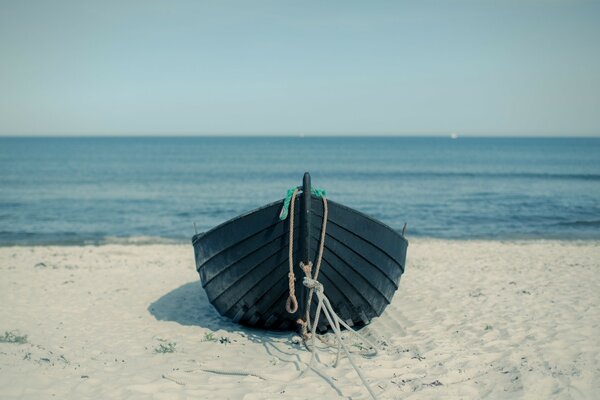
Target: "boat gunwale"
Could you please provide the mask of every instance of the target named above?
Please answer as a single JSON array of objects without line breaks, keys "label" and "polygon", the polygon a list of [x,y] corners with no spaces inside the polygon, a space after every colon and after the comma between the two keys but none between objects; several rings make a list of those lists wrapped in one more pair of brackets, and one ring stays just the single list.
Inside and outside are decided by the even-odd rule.
[{"label": "boat gunwale", "polygon": [[[376,224],[381,226],[398,235],[398,237],[404,241],[408,247],[408,241],[401,232],[393,228],[387,224],[361,211],[357,210],[333,200],[329,200],[327,197],[327,202],[336,206],[344,209],[349,212],[357,214],[367,219]],[[314,214],[322,218],[323,216],[317,213]]]},{"label": "boat gunwale", "polygon": [[[192,245],[196,244],[198,240],[205,236],[209,235],[220,229],[224,227],[256,212],[261,211],[268,208],[273,206],[279,203],[283,204],[283,199],[280,199],[257,208],[253,209],[228,220],[227,220],[205,232],[198,233],[192,236]],[[274,224],[270,225],[271,226],[283,221],[278,221]]]},{"label": "boat gunwale", "polygon": [[[235,222],[249,215],[273,206],[279,203],[283,206],[284,199],[280,199],[246,212],[228,220],[214,227],[207,231],[196,234],[192,236],[192,244],[195,245],[198,240],[203,237],[211,234],[227,225]],[[336,206],[343,208],[347,211],[356,213],[377,224],[397,234],[405,243],[408,247],[408,241],[402,233],[383,222],[365,213],[342,204],[327,198],[328,203],[332,203]],[[318,197],[311,194],[314,199],[321,199]],[[315,213],[315,215],[319,215],[322,219],[322,215]],[[283,222],[281,220],[275,223]],[[301,197],[304,194],[300,194]]]}]

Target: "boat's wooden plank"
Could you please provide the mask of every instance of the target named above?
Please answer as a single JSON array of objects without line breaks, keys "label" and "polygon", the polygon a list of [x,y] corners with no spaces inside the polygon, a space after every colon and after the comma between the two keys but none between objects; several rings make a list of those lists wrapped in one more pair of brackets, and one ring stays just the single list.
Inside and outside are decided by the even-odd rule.
[{"label": "boat's wooden plank", "polygon": [[[264,254],[270,250],[270,255],[281,250],[282,247],[287,247],[289,243],[289,229],[282,224],[278,224],[256,234],[251,237],[232,246],[211,258],[199,267],[199,271],[203,286],[205,286],[220,275],[231,268],[250,263],[257,253]],[[294,236],[295,242],[297,237],[299,229],[295,227],[294,232]],[[200,240],[195,246],[203,246],[203,240]]]},{"label": "boat's wooden plank", "polygon": [[[263,294],[258,298],[254,307],[260,310],[261,313],[269,313],[275,310],[270,310],[273,306],[277,311],[278,302],[282,304],[282,309],[285,309],[285,301],[288,299],[286,294],[282,303],[279,301],[279,297],[284,295],[281,293],[289,293],[288,275],[289,269],[288,265],[285,265],[285,278],[272,287],[263,287]],[[297,300],[300,302],[302,297],[301,293],[306,289],[302,283],[302,279],[304,278],[304,272],[299,267],[298,256],[294,256],[294,273],[296,277],[296,283],[295,287]],[[299,311],[298,312],[303,314],[304,310],[304,304],[299,304],[298,307]],[[333,282],[330,283],[334,290],[337,290]],[[312,247],[316,246],[317,242],[313,240]],[[292,314],[291,318],[295,320],[299,315],[295,317]]]},{"label": "boat's wooden plank", "polygon": [[[279,319],[286,319],[295,320],[300,317],[299,312],[293,314],[289,314],[286,309],[285,306],[289,292],[287,277],[287,273],[284,280],[283,279],[274,286],[272,291],[269,291],[268,295],[261,298],[256,305],[262,315],[266,318],[273,314],[277,314]],[[296,295],[298,298],[299,294],[297,291]]]},{"label": "boat's wooden plank", "polygon": [[[343,276],[337,276],[334,278],[330,278],[331,274],[336,275],[337,271],[324,272],[322,269],[319,279],[324,285],[333,304],[344,303],[350,303],[352,309],[368,306],[356,291],[344,280]],[[288,269],[286,268],[286,275],[283,282],[278,283],[274,290],[268,290],[268,296],[263,296],[255,306],[260,309],[267,315],[270,313],[283,308],[289,292],[288,286],[287,273]],[[305,289],[301,282],[305,274],[297,268],[295,268],[296,280],[296,294],[299,301],[301,301],[302,293]],[[317,241],[312,240],[312,247],[316,249]],[[281,299],[277,296],[272,296],[272,293],[280,293]],[[294,265],[298,265],[298,261],[296,257]],[[354,315],[347,315],[353,319]]]},{"label": "boat's wooden plank", "polygon": [[248,325],[251,326],[256,326],[258,323],[260,319],[260,315],[256,313],[252,315],[248,315],[248,312],[246,312],[246,313],[242,318],[243,323]]},{"label": "boat's wooden plank", "polygon": [[[248,268],[246,273],[234,282],[228,281],[226,274],[213,281],[205,287],[209,299],[221,313],[224,313],[236,304],[240,299],[244,299],[255,286],[260,284],[264,285],[271,276],[276,274],[275,278],[282,279],[287,276],[283,265],[287,263],[287,252],[278,251],[263,261]],[[226,290],[220,290],[225,286]],[[231,272],[235,276],[236,272]]]},{"label": "boat's wooden plank", "polygon": [[[250,315],[255,312],[265,314],[266,310],[283,291],[288,290],[288,276],[289,266],[288,268],[289,241],[286,236],[285,245],[280,248],[280,256],[277,260],[282,259],[286,261],[275,266],[262,281],[257,281],[253,287],[240,297],[238,301],[243,301],[251,306],[247,313]],[[294,271],[298,280],[303,274],[295,261],[295,267]],[[298,246],[294,246],[294,258],[296,261],[300,250]],[[296,290],[298,301],[300,302],[300,295],[302,288],[297,287]],[[290,318],[295,320],[293,315],[290,315]]]},{"label": "boat's wooden plank", "polygon": [[285,302],[287,299],[287,293],[289,293],[288,284],[288,278],[286,273],[285,277],[275,282],[271,285],[263,285],[259,288],[259,292],[253,296],[255,300],[252,306],[247,313],[249,315],[253,313],[261,315],[261,319],[264,321],[270,317],[268,310],[271,305],[279,303],[280,312],[284,313],[285,309]]},{"label": "boat's wooden plank", "polygon": [[[278,224],[287,224],[287,221],[279,221],[279,214],[284,200],[280,200],[232,219],[214,228],[207,232],[195,235],[192,240],[194,244],[202,239],[203,244],[200,252],[196,253],[196,258],[198,265],[203,265],[206,261],[220,252],[248,238],[261,231]],[[298,211],[298,205],[296,205],[296,214]]]},{"label": "boat's wooden plank", "polygon": [[[374,246],[379,248],[395,260],[401,265],[405,265],[406,250],[408,243],[402,235],[390,227],[362,213],[335,202],[328,200],[328,220],[363,238]],[[323,204],[319,201],[312,201],[312,210],[322,221],[323,215]]]},{"label": "boat's wooden plank", "polygon": [[[361,236],[347,230],[331,221],[327,224],[326,237],[326,244],[332,238],[340,242],[362,256],[392,280],[397,287],[404,268],[399,262],[377,247],[362,238]],[[319,230],[314,232],[320,236],[321,230],[319,225]],[[318,221],[313,226],[314,226],[321,223]]]},{"label": "boat's wooden plank", "polygon": [[245,306],[242,307],[241,307],[234,313],[230,315],[234,315],[232,316],[231,317],[232,321],[236,323],[239,323],[242,316],[244,315],[246,308]]},{"label": "boat's wooden plank", "polygon": [[397,283],[394,281],[382,271],[351,248],[340,242],[336,239],[329,236],[325,243],[324,253],[329,252],[334,254],[357,273],[375,289],[390,302],[397,287]]},{"label": "boat's wooden plank", "polygon": [[267,319],[264,324],[264,327],[268,329],[269,329],[274,325],[275,325],[280,318],[278,314],[271,314]]},{"label": "boat's wooden plank", "polygon": [[[244,286],[243,280],[251,274],[257,274],[256,268],[261,265],[269,264],[272,266],[279,264],[287,258],[287,254],[282,254],[282,248],[288,246],[288,237],[283,235],[253,252],[232,265],[224,266],[214,278],[207,281],[204,285],[206,292],[218,296],[230,290],[238,291],[240,287]],[[200,267],[200,276],[204,275],[204,268]],[[209,295],[210,301],[216,298]]]},{"label": "boat's wooden plank", "polygon": [[[320,283],[323,284],[325,294],[329,299],[333,307],[337,310],[340,317],[344,319],[353,319],[357,316],[352,313],[352,309],[360,308],[362,303],[362,299],[359,299],[351,294],[340,290],[334,281],[330,277],[331,271],[329,273],[322,271],[317,278]],[[315,294],[313,298],[311,306],[311,317],[314,316],[318,302]],[[339,307],[343,304],[344,308]],[[355,301],[351,300],[352,297]]]},{"label": "boat's wooden plank", "polygon": [[355,319],[357,311],[363,309],[370,315],[376,314],[378,309],[386,303],[385,298],[378,296],[380,301],[373,301],[372,289],[369,289],[365,281],[354,272],[352,272],[345,266],[335,259],[330,263],[328,259],[324,257],[322,263],[322,269],[338,286],[342,290],[351,298],[352,302],[350,306],[352,309],[352,318]]},{"label": "boat's wooden plank", "polygon": [[[286,279],[277,283],[273,290],[268,292],[268,296],[263,296],[257,303],[254,309],[268,318],[270,314],[275,313],[283,314],[290,319],[295,320],[299,317],[304,317],[304,315],[287,314],[285,307],[285,303],[289,295],[289,291],[286,275]],[[356,309],[361,308],[361,302],[360,298],[354,293],[341,291],[335,283],[330,279],[326,273],[320,275],[319,280],[324,286],[326,294],[334,306],[341,304],[350,304],[350,307],[346,307],[345,312],[342,314],[344,319],[353,319],[358,317],[358,313],[355,315],[349,311]],[[317,296],[313,296],[311,316],[313,316],[316,309]],[[354,299],[354,302],[360,304],[359,306],[355,306],[352,299]],[[300,292],[296,292],[297,298]]]},{"label": "boat's wooden plank", "polygon": [[338,274],[340,278],[347,282],[349,287],[346,292],[357,292],[363,300],[363,304],[367,304],[369,308],[361,307],[369,316],[377,316],[388,303],[387,298],[382,294],[367,280],[363,276],[359,274],[342,259],[332,252],[325,248],[321,267],[323,271],[335,270]]}]

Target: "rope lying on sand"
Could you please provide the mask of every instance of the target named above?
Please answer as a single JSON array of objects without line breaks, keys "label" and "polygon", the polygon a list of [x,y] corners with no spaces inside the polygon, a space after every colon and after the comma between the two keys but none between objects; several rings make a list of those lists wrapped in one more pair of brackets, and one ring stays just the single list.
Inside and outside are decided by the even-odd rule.
[{"label": "rope lying on sand", "polygon": [[373,355],[377,354],[376,346],[345,323],[339,317],[334,311],[329,300],[324,293],[323,285],[315,279],[305,277],[303,283],[306,287],[315,291],[318,301],[314,322],[311,333],[312,346],[311,359],[307,367],[300,376],[305,375],[309,369],[313,369],[314,359],[315,361],[316,348],[315,344],[316,330],[322,310],[336,336],[337,340],[337,346],[338,350],[334,367],[338,364],[341,352],[343,350],[352,366],[361,380],[363,384],[373,399],[377,400],[377,397],[370,387],[366,379],[359,368],[355,363],[351,355],[342,339],[340,325],[347,329],[351,333],[362,340],[369,345],[374,352]]},{"label": "rope lying on sand", "polygon": [[[191,373],[199,371],[228,375],[250,376],[254,376],[265,381],[272,381],[273,379],[265,377],[263,375],[250,370],[238,369],[220,368],[204,367],[200,367],[196,369],[183,371],[187,373]],[[170,374],[163,374],[162,376],[163,378],[174,382],[180,385],[184,386],[188,383],[183,380],[183,379],[175,377]]]}]

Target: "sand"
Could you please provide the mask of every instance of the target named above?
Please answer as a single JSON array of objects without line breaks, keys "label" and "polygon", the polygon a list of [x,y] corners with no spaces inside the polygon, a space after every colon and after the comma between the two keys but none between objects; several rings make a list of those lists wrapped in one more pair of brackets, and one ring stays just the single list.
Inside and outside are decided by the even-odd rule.
[{"label": "sand", "polygon": [[[73,247],[0,247],[0,398],[5,399],[269,399],[275,398],[292,399],[369,398],[346,358],[335,368],[330,367],[334,354],[325,348],[319,355],[319,373],[311,372],[301,379],[294,379],[310,358],[305,348],[293,342],[293,334],[246,329],[222,319],[207,301],[195,272],[191,245],[110,245]],[[585,399],[600,398],[600,242],[544,241],[505,242],[495,241],[449,241],[416,239],[411,242],[407,269],[393,302],[384,314],[361,332],[380,345],[379,355],[370,358],[360,355],[360,343],[348,337],[353,356],[380,399],[486,399]],[[239,376],[205,372],[199,368],[245,369],[265,377]]]}]

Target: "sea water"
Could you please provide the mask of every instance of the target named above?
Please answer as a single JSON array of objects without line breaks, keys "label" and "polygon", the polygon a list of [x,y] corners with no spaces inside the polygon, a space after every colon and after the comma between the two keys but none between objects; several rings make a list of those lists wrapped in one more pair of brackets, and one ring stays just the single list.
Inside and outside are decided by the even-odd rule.
[{"label": "sea water", "polygon": [[352,137],[166,137],[158,138],[0,138],[0,245],[21,244],[73,244],[119,242],[189,242],[195,230],[204,231],[237,215],[284,197],[287,189],[300,184],[304,171],[310,171],[314,186],[325,189],[329,198],[366,213],[397,229],[408,223],[407,236],[461,239],[535,239],[539,238],[600,239],[600,139],[530,138]]}]

